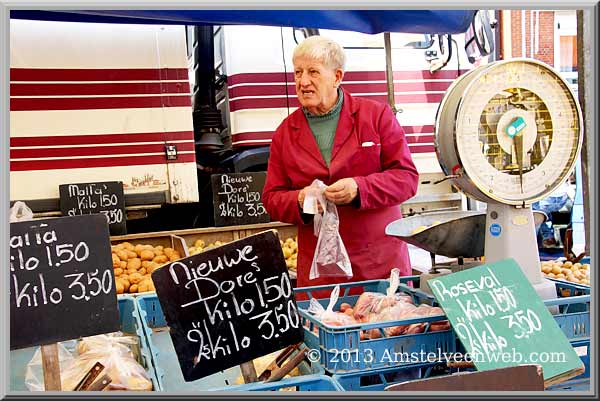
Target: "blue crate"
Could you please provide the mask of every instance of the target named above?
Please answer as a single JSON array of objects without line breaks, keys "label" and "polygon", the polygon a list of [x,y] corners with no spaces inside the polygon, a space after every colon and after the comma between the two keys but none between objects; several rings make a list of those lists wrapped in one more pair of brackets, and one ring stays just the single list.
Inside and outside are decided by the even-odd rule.
[{"label": "blue crate", "polygon": [[311,375],[309,376],[299,376],[291,386],[289,382],[281,381],[269,383],[253,383],[218,389],[216,391],[222,390],[231,391],[237,391],[239,387],[239,391],[279,391],[282,389],[292,388],[296,391],[344,391],[344,388],[334,379],[328,376],[322,375]]},{"label": "blue crate", "polygon": [[[119,316],[122,332],[130,334],[136,334],[139,338],[142,363],[150,378],[154,389],[158,388],[157,376],[152,362],[151,353],[149,349],[146,345],[144,330],[139,315],[136,304],[133,297],[125,296],[120,296],[118,300]],[[27,364],[29,363],[38,347],[24,348],[26,349],[15,350],[10,352],[10,368],[11,374],[10,391],[29,391],[24,383]],[[73,346],[75,342],[70,342]]]},{"label": "blue crate", "polygon": [[357,371],[349,373],[339,374],[335,374],[332,376],[340,385],[346,391],[381,391],[391,385],[408,381],[429,378],[432,374],[432,370],[437,366],[444,366],[445,364],[437,362],[421,363],[409,366],[398,366],[366,371]]},{"label": "blue crate", "polygon": [[321,377],[325,372],[320,364],[303,362],[298,366],[302,376],[286,378],[279,381],[275,384],[255,383],[236,385],[235,381],[242,374],[239,366],[233,367],[223,371],[192,382],[186,382],[183,377],[178,360],[159,301],[155,293],[135,297],[137,305],[144,328],[146,344],[151,351],[153,364],[157,373],[158,387],[159,391],[216,391],[220,390],[233,391],[260,390],[262,385],[266,390],[274,386],[287,387],[304,386],[308,389],[318,387],[317,383],[312,381],[304,382],[304,380]]},{"label": "blue crate", "polygon": [[590,392],[591,387],[590,386],[590,379],[589,378],[585,379],[570,380],[566,382],[551,386],[546,389],[548,391],[569,391],[586,392]]},{"label": "blue crate", "polygon": [[[416,363],[412,361],[398,361],[395,356],[402,353],[406,355],[436,353],[451,353],[456,351],[457,338],[452,330],[430,332],[428,324],[424,333],[386,337],[383,328],[418,323],[428,323],[447,319],[443,316],[437,316],[345,326],[328,326],[307,312],[310,301],[297,301],[305,332],[305,342],[309,347],[320,351],[320,362],[329,373],[346,373],[356,371],[362,371]],[[350,291],[385,293],[389,285],[389,280],[372,280],[359,282],[340,284],[340,295],[335,310],[343,303],[354,305],[360,295],[350,295]],[[411,295],[416,304],[422,303],[435,304],[434,297],[412,287],[418,287],[419,276],[400,277],[399,290]],[[296,295],[304,295],[311,299],[313,291],[332,290],[335,284],[294,289]],[[360,340],[361,331],[379,328],[382,338],[367,340]],[[329,304],[329,298],[317,300],[325,307]],[[318,336],[313,330],[318,329]]]}]

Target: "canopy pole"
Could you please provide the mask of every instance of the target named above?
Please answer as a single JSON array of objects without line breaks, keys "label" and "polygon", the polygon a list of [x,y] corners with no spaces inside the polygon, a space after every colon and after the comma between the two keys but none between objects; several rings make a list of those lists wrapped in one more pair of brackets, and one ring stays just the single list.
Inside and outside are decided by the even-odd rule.
[{"label": "canopy pole", "polygon": [[577,183],[577,185],[582,185],[582,192],[584,216],[585,242],[585,249],[586,255],[590,255],[590,227],[592,223],[590,219],[590,208],[593,207],[589,198],[589,190],[588,145],[589,139],[595,132],[594,119],[585,117],[590,115],[586,110],[594,110],[593,97],[592,89],[595,85],[592,73],[596,68],[593,64],[592,50],[590,43],[593,43],[593,19],[592,12],[588,10],[577,10],[577,44],[578,96],[584,123],[584,135],[581,153],[581,161],[582,183]]},{"label": "canopy pole", "polygon": [[390,32],[384,32],[384,44],[386,60],[386,75],[388,102],[392,109],[395,115],[397,112],[394,92],[393,71],[392,64],[391,45],[391,41]]}]

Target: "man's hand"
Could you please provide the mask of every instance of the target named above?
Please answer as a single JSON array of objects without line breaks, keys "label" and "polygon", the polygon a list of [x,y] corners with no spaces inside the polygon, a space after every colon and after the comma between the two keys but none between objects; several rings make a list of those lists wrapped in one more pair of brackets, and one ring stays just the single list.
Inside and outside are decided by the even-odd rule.
[{"label": "man's hand", "polygon": [[324,194],[327,199],[337,205],[345,205],[351,203],[353,199],[357,197],[358,191],[358,186],[356,182],[353,178],[345,178],[339,180],[326,188]]},{"label": "man's hand", "polygon": [[[301,211],[303,211],[304,202],[306,195],[307,190],[308,192],[309,186],[308,186],[306,187],[305,187],[301,190],[300,191],[298,195],[298,203]],[[317,203],[318,213],[323,214],[323,209],[320,203],[318,201]]]}]

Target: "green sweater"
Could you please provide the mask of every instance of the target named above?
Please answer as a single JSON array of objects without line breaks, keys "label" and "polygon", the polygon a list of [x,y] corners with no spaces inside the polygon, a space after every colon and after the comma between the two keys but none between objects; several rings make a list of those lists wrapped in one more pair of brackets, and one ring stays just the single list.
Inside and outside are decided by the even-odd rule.
[{"label": "green sweater", "polygon": [[321,115],[316,115],[310,114],[307,110],[303,109],[303,111],[307,119],[310,128],[314,136],[321,153],[326,164],[329,168],[330,163],[334,139],[343,103],[343,91],[338,88],[338,99],[334,107],[327,114]]}]

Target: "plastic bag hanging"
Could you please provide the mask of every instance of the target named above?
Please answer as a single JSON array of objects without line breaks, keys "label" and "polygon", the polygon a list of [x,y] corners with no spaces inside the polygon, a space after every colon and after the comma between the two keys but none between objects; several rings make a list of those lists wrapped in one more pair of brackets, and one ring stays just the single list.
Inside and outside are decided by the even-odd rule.
[{"label": "plastic bag hanging", "polygon": [[[304,202],[303,209],[305,213],[314,214],[314,234],[318,237],[310,272],[309,279],[313,279],[321,277],[342,277],[351,278],[353,275],[351,264],[348,254],[339,232],[339,218],[336,205],[325,198],[324,193],[326,185],[319,180],[315,180],[308,189]],[[322,210],[322,215],[319,211],[319,205]]]},{"label": "plastic bag hanging", "polygon": [[14,223],[12,222],[17,222],[33,220],[33,212],[25,203],[21,201],[16,201],[10,211],[9,222]]}]

